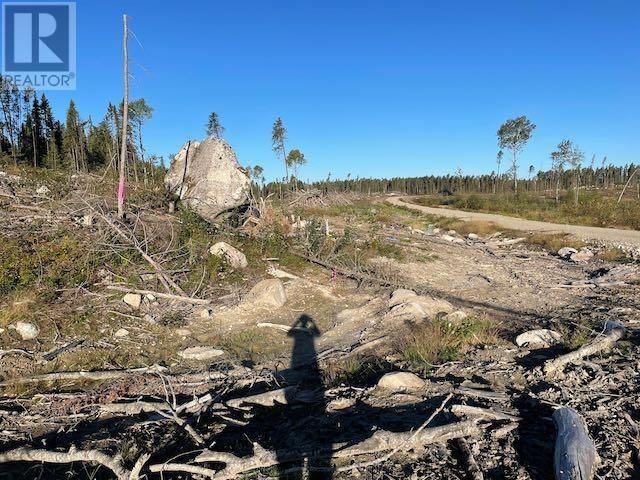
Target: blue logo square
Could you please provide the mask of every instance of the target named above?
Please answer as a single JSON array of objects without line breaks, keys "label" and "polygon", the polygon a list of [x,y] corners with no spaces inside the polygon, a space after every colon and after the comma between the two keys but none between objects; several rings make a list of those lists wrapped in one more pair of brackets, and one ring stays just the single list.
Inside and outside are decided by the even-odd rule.
[{"label": "blue logo square", "polygon": [[3,33],[2,58],[3,74],[20,87],[30,86],[34,88],[55,89],[66,89],[75,88],[75,2],[50,2],[46,3],[28,2],[3,2]]}]

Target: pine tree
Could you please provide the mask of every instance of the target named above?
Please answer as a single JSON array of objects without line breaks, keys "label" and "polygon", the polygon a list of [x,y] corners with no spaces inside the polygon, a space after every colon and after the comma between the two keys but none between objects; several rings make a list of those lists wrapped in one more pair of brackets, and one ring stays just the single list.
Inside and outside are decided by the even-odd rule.
[{"label": "pine tree", "polygon": [[65,162],[76,172],[87,171],[87,153],[85,133],[73,100],[71,99],[67,113],[66,122],[63,134],[63,149]]},{"label": "pine tree", "polygon": [[272,149],[276,155],[282,156],[283,161],[285,165],[286,181],[290,180],[289,179],[287,159],[287,154],[285,146],[285,142],[287,134],[287,131],[284,125],[282,120],[279,116],[275,121],[272,128]]},{"label": "pine tree", "polygon": [[221,124],[218,114],[215,112],[210,113],[206,127],[207,136],[212,137],[218,139],[222,139],[222,135],[225,129]]}]

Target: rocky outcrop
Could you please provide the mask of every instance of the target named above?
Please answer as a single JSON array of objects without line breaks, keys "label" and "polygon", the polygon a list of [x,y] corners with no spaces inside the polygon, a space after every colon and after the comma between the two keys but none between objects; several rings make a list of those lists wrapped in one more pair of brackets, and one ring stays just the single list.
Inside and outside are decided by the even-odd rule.
[{"label": "rocky outcrop", "polygon": [[166,188],[201,216],[210,221],[216,220],[222,213],[232,210],[248,203],[250,188],[250,180],[248,176],[240,166],[233,150],[224,140],[209,138],[202,142],[190,141],[185,144],[174,158],[165,179]]}]

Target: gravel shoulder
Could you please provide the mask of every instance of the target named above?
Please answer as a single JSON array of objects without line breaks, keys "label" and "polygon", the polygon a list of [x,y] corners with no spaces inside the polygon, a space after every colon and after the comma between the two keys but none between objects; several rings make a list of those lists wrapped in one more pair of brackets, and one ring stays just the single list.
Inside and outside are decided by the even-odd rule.
[{"label": "gravel shoulder", "polygon": [[428,207],[415,204],[409,201],[412,197],[395,197],[387,199],[387,202],[393,205],[405,207],[428,214],[470,220],[478,220],[492,222],[508,229],[553,233],[567,233],[582,239],[601,241],[640,247],[640,231],[562,224],[551,223],[524,219],[496,214],[477,212],[470,212],[445,208]]}]

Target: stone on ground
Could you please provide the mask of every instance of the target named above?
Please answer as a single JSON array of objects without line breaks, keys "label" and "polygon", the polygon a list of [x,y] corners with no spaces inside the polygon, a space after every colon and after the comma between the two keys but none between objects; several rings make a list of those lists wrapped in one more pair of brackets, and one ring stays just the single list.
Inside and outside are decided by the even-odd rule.
[{"label": "stone on ground", "polygon": [[129,335],[129,331],[128,330],[124,328],[120,328],[114,333],[114,337],[119,338],[123,338],[128,336]]},{"label": "stone on ground", "polygon": [[40,330],[38,326],[30,322],[19,321],[12,325],[12,326],[20,336],[21,336],[22,340],[32,340],[38,337]]},{"label": "stone on ground", "polygon": [[590,250],[583,247],[580,251],[572,254],[570,256],[571,261],[578,263],[585,263],[589,261],[594,257],[594,253]]},{"label": "stone on ground", "polygon": [[417,297],[417,295],[414,291],[406,289],[396,289],[392,294],[389,300],[389,307],[391,308],[395,306],[399,305]]},{"label": "stone on ground", "polygon": [[562,258],[568,258],[579,251],[574,248],[570,247],[564,247],[560,249],[559,249],[557,253]]},{"label": "stone on ground", "polygon": [[523,346],[531,347],[544,348],[556,345],[560,343],[562,338],[559,333],[548,329],[537,329],[525,332],[517,336],[515,342],[518,347],[525,347]]},{"label": "stone on ground", "polygon": [[458,310],[445,315],[443,319],[447,322],[454,325],[458,324],[468,318],[468,316],[465,312]]},{"label": "stone on ground", "polygon": [[128,304],[129,305],[133,308],[135,309],[139,309],[142,301],[142,295],[135,293],[128,293],[124,295],[123,299],[124,303]]},{"label": "stone on ground", "polygon": [[246,257],[242,252],[225,242],[218,242],[211,247],[209,251],[212,255],[220,257],[227,261],[232,268],[237,269],[247,268],[248,264]]},{"label": "stone on ground", "polygon": [[178,354],[181,358],[188,360],[209,360],[223,355],[225,353],[221,350],[212,347],[202,346],[196,346],[194,347],[190,347],[180,351]]},{"label": "stone on ground", "polygon": [[244,298],[244,304],[252,304],[260,306],[266,306],[281,307],[287,302],[287,296],[282,281],[276,278],[263,280],[254,286]]},{"label": "stone on ground", "polygon": [[384,375],[378,382],[377,387],[392,393],[400,393],[410,391],[418,391],[424,389],[427,384],[415,374],[408,372],[392,372]]},{"label": "stone on ground", "polygon": [[222,213],[232,210],[248,203],[250,188],[250,179],[241,167],[231,146],[221,139],[209,138],[202,142],[194,141],[187,142],[173,159],[165,180],[165,187],[206,220],[215,221]]}]

